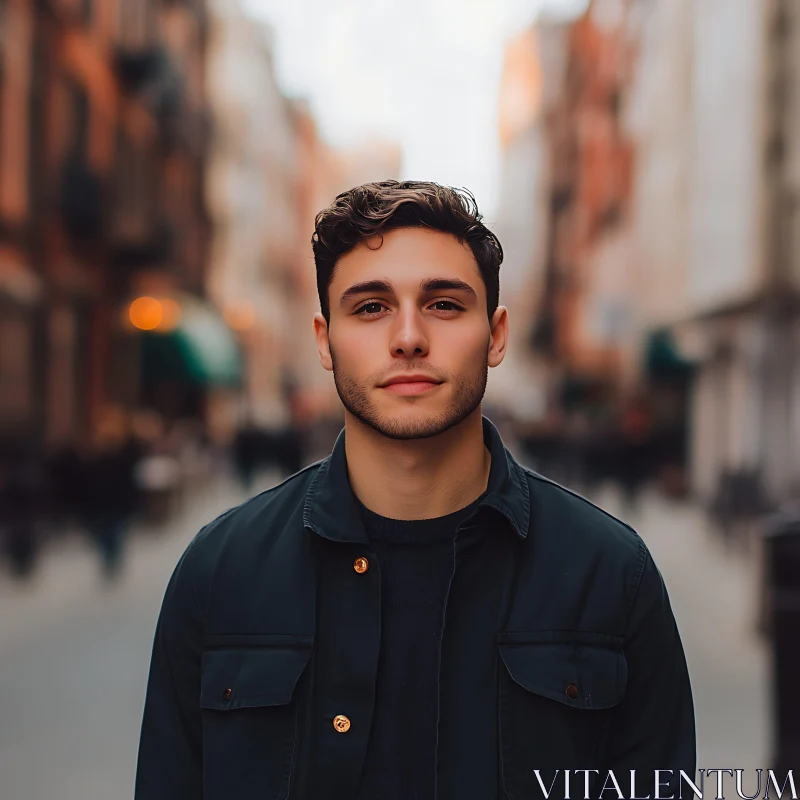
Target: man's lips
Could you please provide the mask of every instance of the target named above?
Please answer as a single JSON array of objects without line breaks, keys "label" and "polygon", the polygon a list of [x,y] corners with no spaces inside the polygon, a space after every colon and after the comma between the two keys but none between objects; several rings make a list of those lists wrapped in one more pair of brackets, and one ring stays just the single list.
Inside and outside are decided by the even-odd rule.
[{"label": "man's lips", "polygon": [[440,384],[428,381],[420,381],[418,382],[399,382],[390,384],[384,387],[388,391],[400,395],[414,395],[423,393],[437,388]]},{"label": "man's lips", "polygon": [[413,395],[423,393],[432,390],[441,383],[425,376],[399,376],[392,379],[390,383],[386,384],[383,388],[393,393],[401,395]]}]

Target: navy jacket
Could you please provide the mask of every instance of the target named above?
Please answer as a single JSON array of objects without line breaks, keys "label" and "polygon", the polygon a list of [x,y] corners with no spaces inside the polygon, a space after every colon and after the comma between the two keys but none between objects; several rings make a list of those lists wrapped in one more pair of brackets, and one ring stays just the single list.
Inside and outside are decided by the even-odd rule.
[{"label": "navy jacket", "polygon": [[[671,788],[668,773],[661,773],[660,796],[678,795],[679,770],[695,779],[695,731],[691,690],[684,654],[663,580],[643,540],[633,530],[580,497],[519,465],[505,448],[495,427],[484,417],[484,437],[492,457],[488,491],[477,514],[464,522],[454,542],[455,567],[447,603],[441,655],[436,800],[527,800],[545,796],[564,797],[564,771],[594,770],[598,773],[571,773],[571,797],[583,797],[585,775],[595,798],[612,770],[627,797],[630,770],[637,769],[636,795],[655,797],[654,770],[674,770]],[[347,480],[343,431],[329,457],[226,513],[202,529],[184,553],[168,585],[155,636],[139,752],[135,800],[346,800],[355,796],[367,748],[374,701],[380,638],[380,574]],[[609,783],[604,797],[618,797]]]}]

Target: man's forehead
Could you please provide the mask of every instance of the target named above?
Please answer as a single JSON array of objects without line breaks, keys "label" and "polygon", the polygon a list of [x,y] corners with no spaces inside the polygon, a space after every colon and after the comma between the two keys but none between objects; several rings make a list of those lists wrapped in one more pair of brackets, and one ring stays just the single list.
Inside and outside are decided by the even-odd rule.
[{"label": "man's forehead", "polygon": [[333,278],[338,283],[350,283],[368,280],[386,280],[405,288],[431,278],[450,277],[465,281],[474,287],[481,282],[480,270],[471,249],[451,234],[422,228],[393,229],[382,236],[377,235],[361,241],[350,251],[339,258]]},{"label": "man's forehead", "polygon": [[409,248],[429,250],[445,249],[470,251],[468,246],[460,241],[454,234],[436,229],[423,226],[404,227],[392,228],[386,231],[365,237],[359,243],[356,249],[361,249],[373,252],[377,252],[382,249],[391,250],[400,250]]}]

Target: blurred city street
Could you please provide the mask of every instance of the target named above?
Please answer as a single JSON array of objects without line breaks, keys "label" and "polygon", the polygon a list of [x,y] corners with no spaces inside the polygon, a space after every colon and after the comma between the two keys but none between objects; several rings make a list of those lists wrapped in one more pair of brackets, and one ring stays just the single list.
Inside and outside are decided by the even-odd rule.
[{"label": "blurred city street", "polygon": [[[167,579],[186,543],[203,524],[243,498],[242,491],[223,473],[185,498],[182,512],[161,531],[140,530],[132,539],[125,573],[119,585],[110,589],[101,583],[95,554],[79,541],[67,542],[46,552],[34,584],[15,585],[4,575],[0,580],[0,600],[5,612],[0,619],[0,649],[4,657],[0,678],[0,770],[3,800],[72,800],[126,798],[132,794],[140,722],[154,625]],[[684,643],[694,690],[698,731],[698,767],[754,768],[769,763],[767,651],[753,630],[753,573],[739,555],[726,555],[697,510],[686,504],[670,503],[650,492],[631,521],[643,534],[665,578]],[[619,496],[609,487],[596,498],[609,511],[620,512]],[[270,486],[270,476],[263,473],[256,486]]]},{"label": "blurred city street", "polygon": [[[792,0],[516,0],[395,3],[255,0],[0,0],[0,705],[0,800],[101,800],[131,796],[154,625],[169,575],[191,537],[220,512],[329,453],[343,420],[342,385],[361,381],[323,358],[338,260],[360,246],[358,233],[340,251],[320,238],[320,222],[353,188],[412,191],[418,180],[471,195],[480,211],[474,218],[502,244],[502,265],[467,236],[486,296],[489,323],[498,303],[508,309],[508,345],[486,384],[482,407],[520,461],[587,496],[640,531],[665,579],[694,685],[699,768],[769,768],[772,762],[800,763],[800,388],[800,5]],[[393,342],[399,328],[382,293],[348,315],[366,323],[367,305],[386,305],[372,330],[391,336],[364,387],[408,355]],[[442,311],[442,331],[470,310],[420,293],[415,320]],[[458,376],[446,349],[431,336],[425,367]],[[381,232],[419,224],[404,199]],[[773,536],[759,538],[769,517]]]}]

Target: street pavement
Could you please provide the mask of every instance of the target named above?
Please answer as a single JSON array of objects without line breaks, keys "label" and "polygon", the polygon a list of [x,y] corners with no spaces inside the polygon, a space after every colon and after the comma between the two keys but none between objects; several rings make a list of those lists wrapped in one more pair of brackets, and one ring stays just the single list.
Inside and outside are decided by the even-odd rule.
[{"label": "street pavement", "polygon": [[[0,578],[0,799],[5,800],[113,800],[132,797],[137,745],[153,632],[166,581],[186,544],[204,524],[245,497],[225,473],[187,497],[180,515],[161,530],[138,530],[130,542],[125,573],[119,585],[107,588],[100,579],[97,559],[79,538],[69,537],[47,550],[34,581],[16,585],[5,573]],[[684,644],[693,685],[698,729],[698,767],[751,769],[769,766],[768,653],[755,631],[753,571],[741,556],[727,555],[707,529],[703,517],[689,505],[670,503],[651,493],[629,520],[645,538],[665,579]],[[610,489],[596,499],[612,513],[619,511],[619,497]],[[270,486],[270,478],[263,475],[260,488]]]}]

